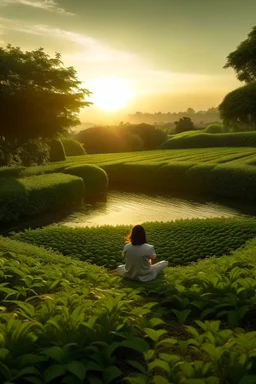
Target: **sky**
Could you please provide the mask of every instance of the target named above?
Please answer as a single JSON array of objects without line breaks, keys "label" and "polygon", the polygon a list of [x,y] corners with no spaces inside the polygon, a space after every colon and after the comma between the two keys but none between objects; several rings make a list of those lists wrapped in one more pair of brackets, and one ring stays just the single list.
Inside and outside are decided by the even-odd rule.
[{"label": "sky", "polygon": [[172,112],[185,110],[189,107],[200,110],[218,106],[226,94],[241,85],[232,69],[223,69],[227,55],[243,41],[256,23],[256,0],[0,0],[0,46],[6,46],[7,42],[26,50],[31,50],[42,47],[51,55],[60,51],[64,65],[74,66],[85,88],[93,92],[91,99],[94,105],[81,111],[81,120],[87,122],[122,121],[128,113],[143,112],[153,113],[158,112]]}]

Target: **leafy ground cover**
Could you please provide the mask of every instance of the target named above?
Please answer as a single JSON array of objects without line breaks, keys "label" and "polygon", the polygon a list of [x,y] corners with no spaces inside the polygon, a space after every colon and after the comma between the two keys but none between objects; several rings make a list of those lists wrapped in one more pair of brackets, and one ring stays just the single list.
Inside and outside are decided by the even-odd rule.
[{"label": "leafy ground cover", "polygon": [[47,175],[33,176],[20,179],[9,178],[2,181],[0,185],[0,222],[3,223],[19,219],[21,217],[35,215],[50,209],[57,209],[65,205],[76,202],[82,199],[84,195],[84,184],[82,179],[75,176],[60,174],[49,174]]},{"label": "leafy ground cover", "polygon": [[[200,259],[211,256],[220,256],[240,247],[248,240],[256,236],[256,222],[254,219],[230,218],[225,219],[219,218],[202,220],[198,219],[186,220],[179,220],[174,222],[164,223],[145,223],[144,226],[146,230],[149,242],[154,244],[157,254],[159,260],[165,259],[169,261],[170,265],[182,265]],[[124,245],[124,240],[130,229],[130,226],[105,226],[94,228],[71,228],[63,226],[50,226],[42,229],[30,230],[12,235],[14,239],[51,249],[59,252],[64,255],[68,255],[92,263],[109,268],[114,268],[119,264],[123,262],[122,250]]]},{"label": "leafy ground cover", "polygon": [[232,255],[220,258],[210,258],[190,265],[168,269],[164,276],[152,282],[141,284],[126,281],[108,273],[104,268],[77,261],[31,245],[0,237],[0,309],[0,375],[2,383],[24,384],[31,383],[39,384],[50,383],[95,384],[125,383],[184,384],[245,384],[254,383],[256,378],[255,350],[256,346],[255,317],[256,286],[255,239],[248,243],[245,248],[235,251]]}]

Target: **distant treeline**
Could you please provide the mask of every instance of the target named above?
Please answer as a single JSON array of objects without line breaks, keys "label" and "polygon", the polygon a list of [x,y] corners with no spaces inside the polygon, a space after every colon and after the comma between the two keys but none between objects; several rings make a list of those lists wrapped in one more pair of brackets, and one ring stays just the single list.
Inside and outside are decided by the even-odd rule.
[{"label": "distant treeline", "polygon": [[150,150],[158,148],[163,142],[167,140],[167,136],[165,132],[148,124],[121,124],[117,126],[97,126],[80,131],[78,134],[74,135],[74,138],[83,144],[87,153],[100,153],[123,152],[146,150]]},{"label": "distant treeline", "polygon": [[130,123],[137,124],[144,123],[156,125],[161,125],[161,127],[171,128],[175,126],[175,122],[181,118],[186,117],[190,117],[194,124],[198,128],[204,128],[211,123],[219,122],[221,120],[218,108],[211,108],[207,110],[196,111],[189,107],[186,111],[177,112],[173,113],[170,112],[166,113],[159,112],[155,113],[147,113],[137,112],[134,114],[129,114],[127,118]]}]

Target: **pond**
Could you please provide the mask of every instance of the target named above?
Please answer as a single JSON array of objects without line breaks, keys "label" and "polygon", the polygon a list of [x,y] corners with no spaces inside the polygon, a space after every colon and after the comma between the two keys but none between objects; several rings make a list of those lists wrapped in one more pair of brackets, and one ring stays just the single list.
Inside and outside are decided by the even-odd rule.
[{"label": "pond", "polygon": [[105,201],[84,205],[75,211],[61,219],[56,220],[55,223],[72,227],[83,227],[87,226],[91,227],[95,226],[108,225],[137,224],[148,221],[172,221],[178,219],[224,217],[241,216],[256,216],[256,209],[252,205],[225,200],[217,202],[187,198],[179,198],[166,194],[131,192],[124,191],[110,190]]}]

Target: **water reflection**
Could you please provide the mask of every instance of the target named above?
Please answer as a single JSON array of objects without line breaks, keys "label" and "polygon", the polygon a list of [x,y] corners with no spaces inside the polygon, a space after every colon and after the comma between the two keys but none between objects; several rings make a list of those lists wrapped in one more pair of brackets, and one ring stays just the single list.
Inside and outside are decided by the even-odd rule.
[{"label": "water reflection", "polygon": [[137,224],[147,221],[172,221],[177,219],[223,217],[228,217],[246,215],[255,215],[251,206],[238,205],[236,202],[234,207],[229,201],[216,203],[207,201],[199,201],[173,197],[174,196],[159,194],[132,193],[125,191],[119,191],[113,190],[108,193],[106,201],[84,206],[78,211],[74,212],[58,222],[58,224],[66,225],[72,227],[79,227],[105,225]]}]

